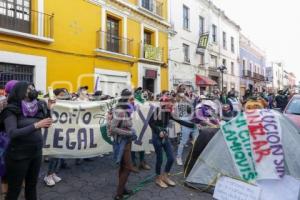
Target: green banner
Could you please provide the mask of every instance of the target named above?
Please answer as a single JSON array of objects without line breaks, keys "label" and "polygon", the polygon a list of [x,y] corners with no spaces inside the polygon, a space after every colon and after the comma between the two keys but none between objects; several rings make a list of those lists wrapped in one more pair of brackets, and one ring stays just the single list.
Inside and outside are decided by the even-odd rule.
[{"label": "green banner", "polygon": [[257,174],[254,166],[251,147],[249,130],[248,128],[247,121],[244,114],[240,113],[237,117],[221,126],[221,129],[228,148],[233,159],[236,167],[239,173],[241,178],[247,181],[251,182],[256,180]]},{"label": "green banner", "polygon": [[144,48],[145,59],[155,60],[158,61],[162,61],[162,49],[158,47],[155,47],[151,45],[146,44],[145,43]]}]

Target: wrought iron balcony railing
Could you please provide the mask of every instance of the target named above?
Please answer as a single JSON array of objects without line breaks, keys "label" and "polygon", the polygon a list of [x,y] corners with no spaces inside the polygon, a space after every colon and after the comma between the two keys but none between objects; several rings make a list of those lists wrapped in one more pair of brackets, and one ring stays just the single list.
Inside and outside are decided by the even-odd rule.
[{"label": "wrought iron balcony railing", "polygon": [[111,33],[101,31],[97,31],[97,48],[100,49],[111,52],[115,53],[122,54],[130,56],[133,56],[133,40],[131,39],[121,37],[117,35],[115,35]]},{"label": "wrought iron balcony railing", "polygon": [[11,8],[7,8],[1,7],[0,10],[0,28],[2,28],[23,33],[29,34],[41,37],[53,39],[54,14],[49,14],[38,12],[33,10],[25,9],[19,10],[13,7]]},{"label": "wrought iron balcony railing", "polygon": [[155,47],[151,45],[147,44],[141,43],[141,55],[140,57],[148,60],[152,60],[160,62],[163,62],[163,48],[159,47]]}]

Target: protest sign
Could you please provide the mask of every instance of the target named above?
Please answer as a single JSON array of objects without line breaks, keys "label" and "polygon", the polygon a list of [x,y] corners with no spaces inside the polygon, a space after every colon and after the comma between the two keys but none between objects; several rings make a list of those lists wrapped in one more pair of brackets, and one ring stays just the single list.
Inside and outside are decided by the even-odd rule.
[{"label": "protest sign", "polygon": [[[104,153],[111,152],[112,150],[112,138],[108,135],[106,127],[106,119],[107,111],[115,106],[118,100],[112,99],[114,100],[87,102],[57,101],[56,105],[53,107],[52,116],[54,122],[51,128],[43,130],[44,144],[43,154],[54,157],[63,158],[85,158],[97,156]],[[134,151],[144,151],[148,152],[153,151],[153,146],[151,143],[152,132],[149,126],[149,119],[154,110],[155,105],[152,103],[146,103],[144,104],[139,104],[132,116],[133,122],[133,127],[136,131],[138,138],[133,144],[132,149]]]},{"label": "protest sign", "polygon": [[252,185],[227,177],[221,177],[217,182],[214,192],[213,197],[214,198],[218,200],[260,200],[260,196],[261,190],[259,187]]},{"label": "protest sign", "polygon": [[281,129],[279,121],[278,116],[274,111],[265,109],[260,110],[247,110],[246,115],[250,136],[251,146],[253,154],[253,158],[255,163],[255,168],[258,174],[257,179],[281,179],[284,175],[284,154],[283,150],[281,133]]},{"label": "protest sign", "polygon": [[149,121],[157,105],[154,103],[145,102],[147,103],[142,104],[138,104],[137,107],[136,111],[134,112],[132,116],[133,122],[133,126],[136,131],[138,135],[138,140],[133,143],[132,147],[132,151],[138,152],[140,151],[144,151],[149,152],[154,150],[154,148],[151,141],[152,137],[152,131],[149,125]]},{"label": "protest sign", "polygon": [[254,181],[256,178],[256,173],[255,168],[253,163],[249,132],[246,119],[243,113],[239,113],[239,115],[235,118],[229,122],[222,124],[221,129],[228,148],[231,154],[237,170],[238,170],[240,177],[247,181]]},{"label": "protest sign", "polygon": [[52,112],[53,124],[51,128],[45,129],[43,133],[44,139],[44,147],[43,154],[63,158],[82,158],[98,156],[100,154],[112,151],[112,147],[101,137],[100,130],[100,126],[104,125],[106,122],[105,116],[109,108],[113,105],[113,101],[93,102],[84,102],[58,101],[54,107]]}]

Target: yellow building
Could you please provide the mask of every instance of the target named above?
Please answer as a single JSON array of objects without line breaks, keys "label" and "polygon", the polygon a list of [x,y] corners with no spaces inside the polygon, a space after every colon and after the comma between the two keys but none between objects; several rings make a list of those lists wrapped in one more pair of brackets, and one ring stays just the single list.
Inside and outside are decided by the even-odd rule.
[{"label": "yellow building", "polygon": [[7,80],[14,79],[33,81],[39,90],[47,92],[47,86],[60,87],[65,87],[72,91],[76,91],[79,86],[88,85],[91,93],[95,88],[109,95],[114,95],[126,87],[145,87],[156,93],[168,88],[167,60],[168,50],[168,39],[167,0],[0,0],[0,86],[4,85]]}]

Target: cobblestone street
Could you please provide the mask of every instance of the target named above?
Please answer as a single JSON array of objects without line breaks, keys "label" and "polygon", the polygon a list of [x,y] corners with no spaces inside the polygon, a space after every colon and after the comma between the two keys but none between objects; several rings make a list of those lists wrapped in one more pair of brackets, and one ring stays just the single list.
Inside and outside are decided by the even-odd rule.
[{"label": "cobblestone street", "polygon": [[[43,168],[41,172],[40,182],[38,187],[39,199],[42,200],[111,200],[116,189],[116,175],[117,169],[111,160],[113,160],[111,155],[107,155],[102,158],[98,158],[91,162],[84,162],[79,166],[75,166],[75,160],[69,160],[67,161],[71,168],[67,170],[61,170],[58,176],[62,177],[63,181],[59,183],[54,187],[50,188],[45,186],[44,182],[42,180],[46,172],[47,164],[43,164]],[[131,174],[129,180],[129,188],[139,190],[137,193],[129,198],[131,200],[156,200],[160,199],[169,200],[173,199],[184,200],[208,200],[212,199],[211,195],[206,193],[201,193],[183,186],[183,179],[182,168],[174,164],[172,171],[173,174],[178,186],[176,187],[163,190],[156,186],[153,180],[153,170],[147,171],[142,171],[138,174]],[[147,155],[146,158],[150,163],[153,168],[155,157],[153,153],[151,155]]]}]

